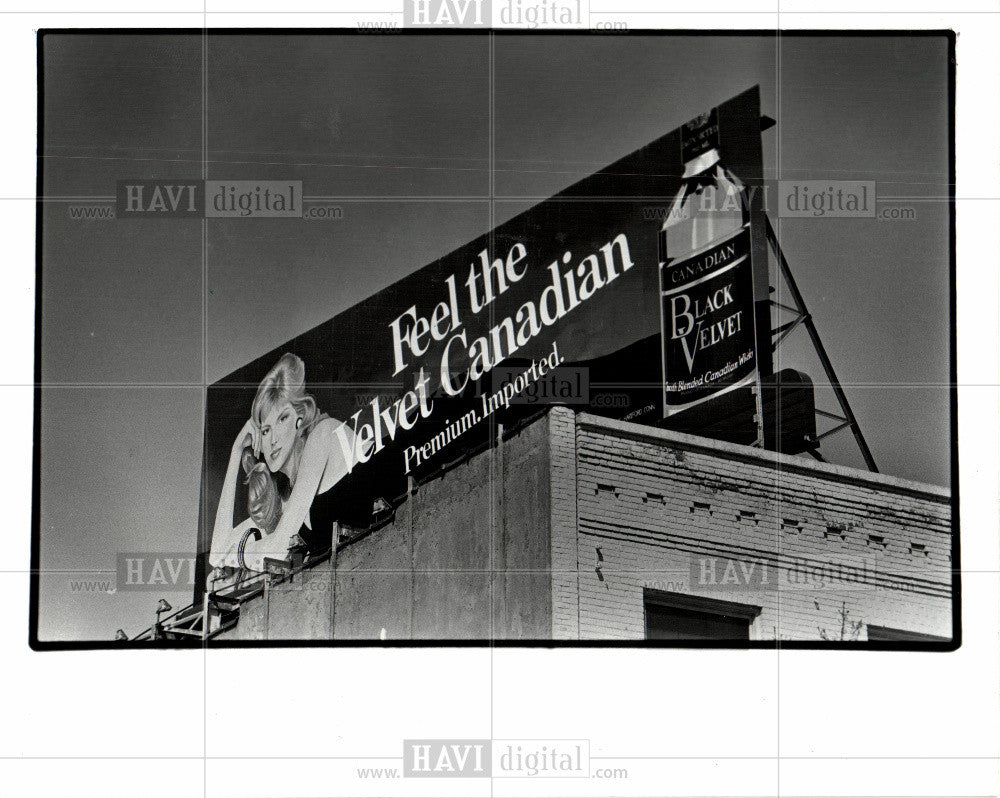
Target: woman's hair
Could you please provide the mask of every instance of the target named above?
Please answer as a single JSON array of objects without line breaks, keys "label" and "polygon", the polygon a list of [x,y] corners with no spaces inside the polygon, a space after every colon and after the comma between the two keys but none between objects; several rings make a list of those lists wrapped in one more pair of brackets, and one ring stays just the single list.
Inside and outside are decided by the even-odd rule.
[{"label": "woman's hair", "polygon": [[[300,432],[304,438],[320,415],[314,398],[305,392],[305,367],[303,361],[294,354],[286,353],[266,375],[259,386],[251,407],[251,419],[260,431],[264,418],[278,405],[288,402],[302,421]],[[251,447],[246,447],[242,455],[242,466],[247,475],[245,481],[248,488],[248,510],[251,518],[263,532],[269,533],[274,530],[281,516],[281,500],[289,495],[291,486],[285,474],[272,474],[265,461],[256,458]]]}]

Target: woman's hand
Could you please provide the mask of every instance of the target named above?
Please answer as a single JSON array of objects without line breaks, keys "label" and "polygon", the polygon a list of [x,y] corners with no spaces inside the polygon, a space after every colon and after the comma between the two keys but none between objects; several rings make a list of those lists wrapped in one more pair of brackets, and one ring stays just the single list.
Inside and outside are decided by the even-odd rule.
[{"label": "woman's hand", "polygon": [[252,419],[248,419],[243,426],[236,438],[233,449],[234,453],[239,454],[247,447],[251,447],[255,458],[259,458],[261,443],[261,437],[259,429]]}]

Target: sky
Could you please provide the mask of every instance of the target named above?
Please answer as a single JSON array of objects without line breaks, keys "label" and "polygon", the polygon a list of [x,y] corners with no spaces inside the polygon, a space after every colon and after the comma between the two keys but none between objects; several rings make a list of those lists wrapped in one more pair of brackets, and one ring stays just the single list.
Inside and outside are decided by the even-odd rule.
[{"label": "sky", "polygon": [[[190,590],[154,593],[98,590],[121,552],[193,553],[197,529],[205,386],[533,205],[757,83],[764,112],[779,123],[763,135],[766,179],[875,180],[878,196],[908,198],[889,204],[915,208],[916,220],[773,218],[789,263],[880,468],[887,474],[939,485],[949,485],[948,245],[947,41],[943,37],[671,36],[498,36],[492,52],[484,36],[210,36],[204,65],[200,35],[49,35],[44,39],[44,194],[61,197],[110,197],[118,179],[199,177],[302,180],[307,195],[336,197],[344,217],[335,221],[214,219],[202,220],[82,221],[70,219],[64,203],[46,203],[42,247],[41,587],[38,636],[44,640],[108,640],[120,626],[132,634],[149,625],[161,594],[177,607],[190,600]],[[779,348],[775,367],[794,366],[821,382],[822,372],[801,329]],[[823,453],[833,462],[862,465],[849,434],[823,440]],[[818,404],[836,410],[828,391],[817,390]]]}]

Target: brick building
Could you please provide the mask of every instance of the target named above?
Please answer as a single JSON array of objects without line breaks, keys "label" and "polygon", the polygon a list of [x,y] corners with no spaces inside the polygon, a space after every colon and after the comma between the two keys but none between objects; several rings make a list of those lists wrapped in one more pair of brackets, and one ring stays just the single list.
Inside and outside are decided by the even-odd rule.
[{"label": "brick building", "polygon": [[212,598],[212,640],[383,639],[626,641],[646,638],[738,641],[949,641],[952,637],[951,501],[948,490],[877,474],[610,419],[555,406],[501,435],[497,444],[471,455],[414,487],[388,517],[367,530],[342,530],[337,555],[263,585],[263,579]]}]

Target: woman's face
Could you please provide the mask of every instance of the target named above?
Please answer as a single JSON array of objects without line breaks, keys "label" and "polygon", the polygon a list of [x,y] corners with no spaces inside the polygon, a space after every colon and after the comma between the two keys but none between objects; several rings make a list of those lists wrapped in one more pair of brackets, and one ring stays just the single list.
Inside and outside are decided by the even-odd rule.
[{"label": "woman's face", "polygon": [[262,419],[261,432],[261,450],[270,471],[275,472],[279,471],[287,461],[293,450],[297,432],[296,427],[297,416],[291,404],[286,402],[276,406]]}]

